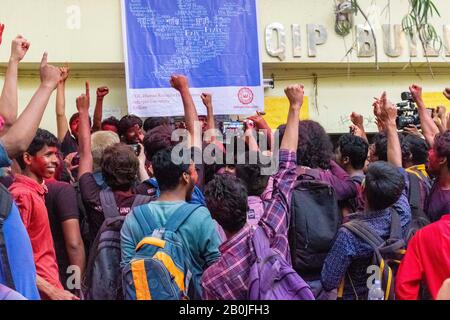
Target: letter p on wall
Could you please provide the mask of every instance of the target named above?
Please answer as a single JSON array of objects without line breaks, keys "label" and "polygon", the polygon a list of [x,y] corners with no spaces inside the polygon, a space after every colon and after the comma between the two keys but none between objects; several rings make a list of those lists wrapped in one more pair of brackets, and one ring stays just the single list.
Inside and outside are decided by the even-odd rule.
[{"label": "letter p on wall", "polygon": [[67,16],[66,25],[69,30],[77,30],[81,29],[81,8],[77,5],[74,5],[67,7],[66,12]]}]

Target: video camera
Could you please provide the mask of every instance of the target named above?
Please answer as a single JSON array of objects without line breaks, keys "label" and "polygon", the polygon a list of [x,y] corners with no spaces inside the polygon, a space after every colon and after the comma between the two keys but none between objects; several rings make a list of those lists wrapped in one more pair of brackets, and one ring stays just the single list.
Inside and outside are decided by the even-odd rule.
[{"label": "video camera", "polygon": [[398,115],[396,122],[398,130],[402,130],[408,126],[413,125],[420,129],[420,119],[418,109],[414,102],[414,98],[410,92],[403,92],[401,95],[402,102],[397,103]]}]

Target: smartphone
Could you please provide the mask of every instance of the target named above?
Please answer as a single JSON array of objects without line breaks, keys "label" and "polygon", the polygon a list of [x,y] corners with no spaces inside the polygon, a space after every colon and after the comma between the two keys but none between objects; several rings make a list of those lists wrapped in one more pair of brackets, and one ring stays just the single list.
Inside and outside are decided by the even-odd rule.
[{"label": "smartphone", "polygon": [[233,135],[238,135],[240,136],[244,134],[245,130],[245,123],[241,121],[226,121],[224,122],[223,123],[223,127],[222,129],[225,136],[228,134]]}]

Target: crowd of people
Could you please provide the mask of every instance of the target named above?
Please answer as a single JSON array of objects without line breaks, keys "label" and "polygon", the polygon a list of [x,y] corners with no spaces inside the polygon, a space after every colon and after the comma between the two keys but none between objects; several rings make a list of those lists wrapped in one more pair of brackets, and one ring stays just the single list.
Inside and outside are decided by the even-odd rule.
[{"label": "crowd of people", "polygon": [[[450,132],[450,119],[444,107],[439,107],[434,118],[428,111],[422,99],[422,88],[415,84],[409,88],[418,110],[421,125],[397,130],[398,109],[384,93],[372,103],[379,132],[372,137],[365,132],[363,116],[355,112],[351,116],[351,133],[342,135],[335,145],[319,122],[298,120],[304,97],[304,86],[296,84],[284,89],[290,105],[286,124],[272,131],[260,113],[249,118],[242,133],[225,140],[214,117],[214,97],[208,94],[201,96],[209,115],[199,118],[186,76],[174,75],[169,81],[182,99],[185,114],[183,124],[175,126],[170,118],[149,118],[144,121],[136,116],[103,119],[103,102],[109,91],[108,86],[96,89],[96,102],[92,121],[88,112],[92,103],[89,81],[75,102],[78,112],[66,120],[65,82],[70,78],[70,66],[56,67],[48,64],[45,52],[40,65],[40,86],[22,113],[18,115],[18,66],[30,47],[28,40],[19,35],[13,41],[0,100],[0,164],[2,171],[0,190],[0,299],[63,300],[138,300],[185,299],[210,300],[283,299],[336,299],[355,300],[374,299],[374,288],[382,292],[381,299],[450,299]],[[57,135],[39,128],[43,114],[55,90]],[[257,142],[262,136],[269,142],[265,147]],[[274,161],[277,165],[270,175],[267,171]],[[450,88],[443,93],[450,101]],[[186,139],[177,134],[178,130],[185,133]]]}]

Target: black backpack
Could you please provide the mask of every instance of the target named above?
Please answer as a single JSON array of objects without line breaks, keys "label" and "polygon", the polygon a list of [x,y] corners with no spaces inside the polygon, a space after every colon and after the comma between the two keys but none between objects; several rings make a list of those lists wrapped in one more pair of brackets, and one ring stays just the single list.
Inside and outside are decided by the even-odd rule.
[{"label": "black backpack", "polygon": [[411,221],[408,227],[406,238],[407,242],[412,238],[417,231],[431,223],[424,211],[423,206],[421,202],[420,185],[420,179],[415,173],[408,172],[409,182],[409,193],[408,198],[411,210]]},{"label": "black backpack", "polygon": [[[101,190],[100,199],[105,219],[93,243],[90,254],[85,277],[83,284],[83,293],[86,300],[123,300],[123,296],[121,274],[121,236],[120,232],[126,217],[120,215],[113,193],[111,189]],[[132,208],[149,203],[151,200],[150,196],[136,195]]]},{"label": "black backpack", "polygon": [[299,176],[293,190],[291,206],[289,236],[289,242],[292,258],[292,264],[294,268],[305,280],[310,281],[320,279],[321,270],[326,257],[332,246],[333,241],[342,222],[342,218],[334,188],[327,183],[319,181],[308,170],[307,173]]},{"label": "black backpack", "polygon": [[7,251],[5,239],[3,229],[4,224],[9,215],[11,211],[13,202],[10,194],[6,188],[0,183],[0,267],[5,279],[5,285],[11,289],[15,290],[15,286],[10,267]]},{"label": "black backpack", "polygon": [[[372,264],[380,267],[381,281],[382,288],[385,294],[385,300],[395,300],[395,275],[398,269],[398,267],[406,252],[405,248],[406,244],[402,236],[400,217],[398,213],[393,209],[391,209],[391,225],[389,238],[384,240],[371,228],[363,221],[356,219],[344,224],[343,227],[349,230],[355,235],[371,246],[374,252],[372,260]],[[342,298],[345,281],[345,278],[351,279],[347,273],[338,291],[338,299]]]}]

